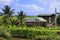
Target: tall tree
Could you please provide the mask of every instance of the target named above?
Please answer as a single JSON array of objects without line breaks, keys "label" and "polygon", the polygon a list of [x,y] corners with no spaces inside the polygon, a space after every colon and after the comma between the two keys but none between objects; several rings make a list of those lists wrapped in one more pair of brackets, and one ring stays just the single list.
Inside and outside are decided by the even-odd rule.
[{"label": "tall tree", "polygon": [[20,11],[19,13],[18,11],[18,16],[17,16],[19,23],[19,25],[23,25],[24,24],[23,20],[24,22],[25,14],[24,15],[23,11]]},{"label": "tall tree", "polygon": [[12,9],[7,5],[1,10],[4,11],[0,13],[4,15],[3,19],[2,17],[2,21],[5,25],[6,24],[8,23],[8,24],[12,22],[10,21],[11,19],[12,14],[14,13],[14,9]]}]

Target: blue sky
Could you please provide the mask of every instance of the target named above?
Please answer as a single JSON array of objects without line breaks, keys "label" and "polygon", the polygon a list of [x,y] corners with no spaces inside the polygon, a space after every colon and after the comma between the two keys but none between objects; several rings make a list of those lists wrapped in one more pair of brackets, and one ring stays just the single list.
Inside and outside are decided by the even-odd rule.
[{"label": "blue sky", "polygon": [[25,12],[23,13],[26,13],[26,15],[32,15],[45,14],[49,14],[54,13],[54,9],[57,8],[57,12],[60,12],[60,0],[0,0],[0,11],[2,11],[1,8],[2,8],[6,5],[8,5],[13,9],[15,9],[15,14],[17,14],[17,12],[21,10]]}]

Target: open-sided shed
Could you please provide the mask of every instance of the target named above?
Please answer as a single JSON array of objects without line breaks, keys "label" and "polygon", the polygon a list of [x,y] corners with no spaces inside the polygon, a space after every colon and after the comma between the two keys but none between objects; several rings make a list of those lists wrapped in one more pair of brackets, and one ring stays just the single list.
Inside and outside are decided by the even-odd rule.
[{"label": "open-sided shed", "polygon": [[40,25],[44,26],[45,26],[45,25],[47,21],[48,20],[46,20],[41,17],[34,17],[30,18],[25,18],[25,20],[24,20],[26,25],[31,26],[35,26],[33,25],[38,26],[42,26]]}]

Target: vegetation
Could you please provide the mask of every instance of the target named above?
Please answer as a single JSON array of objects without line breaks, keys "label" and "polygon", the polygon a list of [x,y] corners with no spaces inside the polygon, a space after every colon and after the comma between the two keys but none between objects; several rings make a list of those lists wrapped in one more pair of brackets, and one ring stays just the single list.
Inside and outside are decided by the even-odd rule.
[{"label": "vegetation", "polygon": [[[9,25],[9,28],[6,27],[3,27],[3,29],[7,29],[8,33],[6,32],[7,35],[5,35],[5,33],[3,35],[5,35],[4,37],[8,36],[9,39],[10,37],[15,37],[15,38],[25,38],[25,39],[32,39],[33,40],[34,39],[34,40],[38,40],[39,39],[39,40],[57,40],[57,39],[60,39],[60,38],[57,37],[60,37],[59,35],[60,35],[59,33],[60,33],[60,29],[59,29],[60,27],[53,27],[53,28],[49,28],[49,29],[48,28],[44,28],[44,27],[37,27],[36,25],[35,27],[27,27],[27,26],[22,27],[22,26],[18,27],[17,26],[11,26],[11,25]],[[10,33],[8,34],[8,33]],[[12,35],[10,36],[10,35]],[[10,32],[9,32],[10,31]],[[2,35],[2,34],[1,34]]]},{"label": "vegetation", "polygon": [[24,15],[23,11],[19,11],[21,12],[18,12],[18,16],[17,16],[19,23],[19,25],[23,26],[24,23],[23,22],[25,17],[25,13]]},{"label": "vegetation", "polygon": [[60,27],[54,27],[48,28],[39,26],[29,27],[24,24],[24,20],[25,16],[27,19],[28,17],[27,18],[23,11],[18,12],[17,18],[16,16],[14,17],[11,15],[14,13],[14,9],[11,9],[7,4],[4,8],[4,9],[1,10],[4,12],[1,12],[2,17],[1,15],[0,18],[0,39],[2,40],[2,38],[7,39],[5,40],[10,40],[14,37],[21,38],[25,38],[33,40],[60,40],[60,38],[57,37],[60,37]]},{"label": "vegetation", "polygon": [[57,18],[57,24],[60,25],[60,14]]},{"label": "vegetation", "polygon": [[11,24],[11,17],[14,12],[13,13],[14,9],[10,10],[12,9],[7,5],[3,8],[5,9],[2,9],[3,13],[0,13],[3,15],[2,22],[0,23],[5,24]]},{"label": "vegetation", "polygon": [[11,35],[9,29],[5,28],[7,27],[1,26],[0,29],[0,39],[3,40],[3,38],[7,40],[11,40]]},{"label": "vegetation", "polygon": [[31,28],[27,27],[21,27],[12,29],[10,27],[11,33],[14,37],[26,38],[31,39],[43,39],[43,37],[45,37],[44,40],[49,39],[49,40],[54,39],[55,39],[56,35],[57,35],[56,32],[57,31],[48,30],[50,29],[45,28],[41,27],[43,28],[31,27],[33,28],[29,27]]}]

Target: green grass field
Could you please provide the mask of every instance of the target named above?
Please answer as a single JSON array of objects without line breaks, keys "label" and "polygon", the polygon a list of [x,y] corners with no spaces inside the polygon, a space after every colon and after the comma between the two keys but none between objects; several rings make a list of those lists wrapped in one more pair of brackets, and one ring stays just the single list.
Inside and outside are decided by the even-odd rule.
[{"label": "green grass field", "polygon": [[[37,18],[37,16],[28,16],[24,17],[28,19],[29,18]],[[10,17],[13,18],[15,20],[17,20],[17,16],[12,16],[14,17]],[[0,19],[4,18],[2,17],[4,16],[0,16]]]}]

